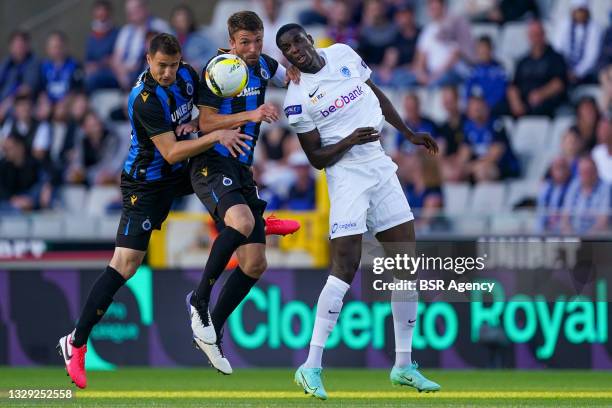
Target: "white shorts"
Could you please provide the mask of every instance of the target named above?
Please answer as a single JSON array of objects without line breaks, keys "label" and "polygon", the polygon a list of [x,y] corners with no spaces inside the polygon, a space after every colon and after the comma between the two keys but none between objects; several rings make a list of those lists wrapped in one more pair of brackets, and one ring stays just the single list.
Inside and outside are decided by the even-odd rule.
[{"label": "white shorts", "polygon": [[330,203],[329,236],[332,239],[344,236],[363,234],[368,230],[375,234],[414,219],[411,209],[396,174],[397,167],[387,155],[370,161],[354,163],[342,161],[326,170]]}]

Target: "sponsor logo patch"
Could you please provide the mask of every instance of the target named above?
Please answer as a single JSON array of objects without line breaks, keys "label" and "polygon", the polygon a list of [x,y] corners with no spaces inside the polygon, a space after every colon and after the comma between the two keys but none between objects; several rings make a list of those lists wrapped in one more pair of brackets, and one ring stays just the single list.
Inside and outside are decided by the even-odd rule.
[{"label": "sponsor logo patch", "polygon": [[300,105],[290,105],[292,106],[287,106],[284,110],[286,116],[302,114],[302,106]]}]

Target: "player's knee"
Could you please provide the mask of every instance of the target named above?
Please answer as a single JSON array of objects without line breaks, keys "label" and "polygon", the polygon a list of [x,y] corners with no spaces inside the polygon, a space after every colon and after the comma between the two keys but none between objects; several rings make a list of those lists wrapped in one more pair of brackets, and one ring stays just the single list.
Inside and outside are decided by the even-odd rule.
[{"label": "player's knee", "polygon": [[251,235],[255,225],[255,220],[252,213],[249,208],[245,206],[245,208],[236,209],[236,211],[228,211],[226,215],[224,220],[226,225],[231,227],[235,229],[245,236],[247,237]]},{"label": "player's knee", "polygon": [[245,274],[254,279],[259,279],[263,274],[267,268],[267,261],[265,256],[250,260],[243,265],[241,265],[241,268]]},{"label": "player's knee", "polygon": [[336,258],[333,263],[332,268],[332,275],[333,275],[350,284],[359,266],[360,261],[359,257],[351,256],[347,253],[343,256],[340,252]]},{"label": "player's knee", "polygon": [[114,255],[109,265],[118,272],[123,278],[127,280],[131,278],[136,272],[142,261],[144,253],[140,251],[124,249],[119,250],[116,250]]}]

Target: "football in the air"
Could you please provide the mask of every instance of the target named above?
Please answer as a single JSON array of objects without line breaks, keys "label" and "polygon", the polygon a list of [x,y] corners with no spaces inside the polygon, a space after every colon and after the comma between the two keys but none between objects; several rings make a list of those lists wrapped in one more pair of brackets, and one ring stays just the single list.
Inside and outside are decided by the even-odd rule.
[{"label": "football in the air", "polygon": [[208,88],[216,95],[222,97],[233,97],[239,94],[244,89],[248,82],[248,70],[245,62],[238,56],[230,54],[221,54],[212,59],[208,64],[205,71],[205,78]]}]

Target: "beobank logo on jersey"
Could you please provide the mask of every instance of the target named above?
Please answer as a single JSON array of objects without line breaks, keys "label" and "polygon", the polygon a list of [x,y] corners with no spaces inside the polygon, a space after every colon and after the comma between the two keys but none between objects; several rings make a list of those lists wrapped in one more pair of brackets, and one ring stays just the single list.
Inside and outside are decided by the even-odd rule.
[{"label": "beobank logo on jersey", "polygon": [[364,94],[364,92],[359,84],[357,87],[346,95],[342,95],[335,99],[332,105],[331,105],[326,109],[320,111],[321,115],[325,118],[331,114],[343,108],[348,105],[353,101],[357,99]]}]

